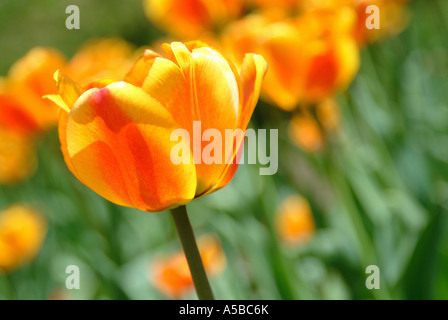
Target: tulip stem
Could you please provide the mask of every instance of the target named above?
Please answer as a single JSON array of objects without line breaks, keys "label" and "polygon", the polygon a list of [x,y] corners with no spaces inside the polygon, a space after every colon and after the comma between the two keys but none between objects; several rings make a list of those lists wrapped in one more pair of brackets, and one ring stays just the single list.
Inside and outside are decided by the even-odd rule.
[{"label": "tulip stem", "polygon": [[214,300],[214,298],[203,264],[195,239],[193,231],[187,213],[186,206],[180,206],[171,210],[171,211],[182,246],[187,260],[194,284],[199,300]]}]

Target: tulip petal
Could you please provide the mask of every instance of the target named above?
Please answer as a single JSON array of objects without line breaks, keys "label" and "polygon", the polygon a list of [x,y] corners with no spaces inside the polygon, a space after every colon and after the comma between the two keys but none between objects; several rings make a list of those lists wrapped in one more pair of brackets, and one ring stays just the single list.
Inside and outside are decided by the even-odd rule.
[{"label": "tulip petal", "polygon": [[101,89],[91,89],[81,96],[69,114],[66,130],[67,152],[74,169],[84,184],[105,198],[115,203],[148,211],[159,211],[188,202],[194,197],[196,186],[196,175],[193,163],[174,165],[170,158],[171,149],[177,142],[170,141],[170,133],[179,126],[165,108],[147,94],[142,89],[120,81]]},{"label": "tulip petal", "polygon": [[205,42],[198,40],[194,40],[196,41],[190,41],[185,43],[185,47],[191,52],[195,49],[201,48],[204,47],[211,47],[206,43]]},{"label": "tulip petal", "polygon": [[156,58],[161,56],[154,51],[146,49],[141,57],[137,61],[126,75],[124,79],[125,82],[141,87],[143,83]]},{"label": "tulip petal", "polygon": [[76,82],[58,70],[54,75],[54,77],[56,80],[59,94],[67,107],[68,107],[70,110],[77,100],[85,91],[81,86],[81,85]]},{"label": "tulip petal", "polygon": [[53,94],[49,95],[46,95],[41,98],[46,99],[47,99],[53,102],[67,113],[71,112],[70,111],[69,107],[67,105],[59,94]]},{"label": "tulip petal", "polygon": [[267,62],[262,56],[254,54],[246,54],[242,65],[240,74],[243,90],[243,103],[241,121],[241,127],[244,131],[247,128],[249,121],[257,104],[260,93],[262,81],[267,71]]},{"label": "tulip petal", "polygon": [[69,115],[69,112],[60,112],[59,114],[58,125],[58,132],[59,138],[61,145],[61,149],[63,156],[64,159],[68,168],[73,175],[81,182],[85,184],[80,176],[77,172],[73,165],[70,157],[68,153],[67,144],[67,123]]},{"label": "tulip petal", "polygon": [[[241,112],[242,90],[234,71],[231,65],[221,54],[199,42],[193,42],[187,45],[193,48],[192,53],[183,43],[172,43],[171,46],[165,45],[164,49],[170,59],[156,58],[143,85],[143,89],[167,108],[177,122],[193,136],[193,121],[201,121],[201,138],[204,131],[208,129],[215,129],[221,133],[223,139],[225,135],[225,129],[236,129],[239,125],[239,117]],[[198,187],[196,195],[204,193],[214,185],[227,167],[226,160],[233,157],[223,154],[220,163],[206,164],[196,158],[196,164],[198,180]],[[196,148],[202,150],[206,143],[198,144],[196,140]]]},{"label": "tulip petal", "polygon": [[171,43],[171,45],[166,44],[162,45],[162,47],[165,52],[165,53],[169,59],[176,63],[183,71],[188,71],[189,69],[191,56],[191,52],[189,50],[183,43],[179,42],[175,42]]},{"label": "tulip petal", "polygon": [[[267,63],[262,56],[254,54],[247,54],[244,59],[241,69],[240,76],[243,89],[243,104],[241,117],[240,128],[245,131],[246,130],[251,116],[258,101],[263,78],[265,76],[267,69]],[[207,193],[207,194],[215,191],[227,185],[232,179],[237,170],[242,150],[244,147],[244,136],[235,138],[234,145],[236,146],[232,162],[226,168],[218,182]]]},{"label": "tulip petal", "polygon": [[179,124],[185,129],[192,133],[193,112],[191,108],[191,102],[189,86],[179,66],[170,60],[162,58],[157,58],[154,62],[142,86],[142,88],[165,107]]},{"label": "tulip petal", "polygon": [[[238,128],[242,100],[240,87],[238,84],[237,77],[227,61],[219,52],[207,47],[194,49],[192,53],[190,78],[193,102],[193,109],[196,113],[196,117],[201,120],[202,132],[209,129],[215,129],[219,131],[224,140],[225,134],[225,129],[233,129]],[[221,163],[215,164],[216,163],[208,164],[203,162],[197,165],[198,185],[197,195],[201,194],[213,187],[228,165],[225,161],[229,158],[222,149]]]}]

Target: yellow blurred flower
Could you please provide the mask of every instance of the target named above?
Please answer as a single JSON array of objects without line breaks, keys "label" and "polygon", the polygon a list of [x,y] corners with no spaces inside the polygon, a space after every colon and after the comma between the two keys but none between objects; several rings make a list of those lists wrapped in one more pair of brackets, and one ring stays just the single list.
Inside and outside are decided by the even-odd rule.
[{"label": "yellow blurred flower", "polygon": [[294,20],[277,19],[270,17],[258,15],[253,15],[233,24],[226,29],[222,38],[224,47],[235,61],[240,62],[244,53],[248,51],[257,53],[265,57],[270,68],[263,83],[264,97],[286,111],[291,111],[301,104],[317,103],[331,97],[338,91],[346,89],[357,73],[360,61],[358,48],[351,33],[356,19],[356,12],[348,6],[333,10],[315,10],[307,13]]},{"label": "yellow blurred flower", "polygon": [[34,173],[36,166],[36,158],[34,141],[23,135],[8,131],[0,128],[0,184],[15,184],[29,177]]},{"label": "yellow blurred flower", "polygon": [[280,240],[290,245],[302,244],[311,239],[315,232],[315,225],[313,216],[308,201],[303,197],[295,195],[291,195],[284,200],[277,209],[275,217],[275,224],[278,236]]},{"label": "yellow blurred flower", "polygon": [[39,251],[41,247],[46,234],[46,223],[42,215],[29,206],[21,205],[15,205],[3,210],[0,214],[0,269],[6,272],[14,270],[23,264],[33,259]]},{"label": "yellow blurred flower", "polygon": [[[151,265],[149,271],[149,278],[155,288],[167,296],[174,299],[178,299],[191,290],[194,286],[186,258],[183,252],[177,252],[175,254],[160,258]],[[226,258],[221,246],[219,239],[215,236],[210,234],[205,234],[198,238],[198,246],[206,272],[211,277],[216,276],[223,272],[226,264]]]},{"label": "yellow blurred flower", "polygon": [[230,20],[238,17],[243,11],[243,0],[143,0],[145,12],[149,20],[164,30],[185,40],[196,40],[205,32],[210,31],[214,31]]}]

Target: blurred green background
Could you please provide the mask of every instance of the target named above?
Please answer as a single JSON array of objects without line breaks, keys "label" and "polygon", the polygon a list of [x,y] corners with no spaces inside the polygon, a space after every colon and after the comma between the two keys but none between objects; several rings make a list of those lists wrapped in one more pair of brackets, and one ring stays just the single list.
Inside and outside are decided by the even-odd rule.
[{"label": "blurred green background", "polygon": [[[261,102],[257,108],[251,125],[255,128],[279,128],[279,172],[274,176],[259,176],[257,165],[241,165],[232,183],[217,193],[191,202],[188,208],[196,235],[212,232],[220,237],[227,259],[227,266],[223,274],[210,280],[217,299],[448,299],[448,37],[448,2],[444,0],[415,0],[410,3],[413,18],[408,28],[400,35],[369,46],[363,50],[361,70],[349,90],[337,97],[342,109],[342,129],[332,137],[324,154],[311,155],[301,151],[289,141],[287,134],[288,114]],[[73,299],[165,299],[147,280],[148,263],[157,254],[179,250],[180,244],[168,213],[145,213],[112,205],[84,186],[71,175],[63,161],[56,128],[40,140],[38,152],[39,168],[32,178],[18,186],[0,186],[0,208],[19,202],[33,203],[45,213],[49,222],[49,230],[42,250],[34,261],[7,275],[0,274],[0,299],[46,299],[58,288]],[[5,75],[12,64],[34,46],[52,46],[71,57],[87,39],[119,35],[137,46],[148,45],[164,33],[150,25],[143,13],[141,0],[77,1],[57,1],[1,0],[0,5],[0,74]],[[308,245],[295,248],[286,247],[278,240],[273,227],[273,215],[281,200],[291,194],[302,194],[310,201],[317,227],[315,236]],[[65,8],[72,3],[78,5],[81,13],[81,30],[65,29]],[[81,269],[81,290],[65,290],[66,267],[73,264]],[[378,265],[381,272],[381,290],[368,290],[365,285],[367,265]],[[185,298],[196,298],[193,292]]]}]

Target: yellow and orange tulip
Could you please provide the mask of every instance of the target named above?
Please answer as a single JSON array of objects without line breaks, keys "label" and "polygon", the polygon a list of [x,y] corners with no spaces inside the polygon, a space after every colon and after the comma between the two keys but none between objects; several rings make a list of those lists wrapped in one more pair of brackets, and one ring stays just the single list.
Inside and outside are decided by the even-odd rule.
[{"label": "yellow and orange tulip", "polygon": [[[161,292],[167,296],[174,299],[179,299],[193,288],[193,280],[191,276],[187,261],[183,252],[179,252],[172,255],[157,259],[150,267],[149,272],[149,278],[154,286]],[[218,238],[210,234],[205,234],[198,238],[198,246],[205,270],[209,276],[217,276],[224,270],[226,263],[226,258]]]},{"label": "yellow and orange tulip", "polygon": [[219,130],[223,137],[225,129],[246,129],[258,99],[261,82],[268,66],[262,57],[254,54],[246,55],[239,74],[230,62],[217,51],[199,42],[175,43],[163,45],[166,57],[149,50],[139,59],[121,82],[99,81],[86,86],[81,86],[62,74],[58,75],[59,95],[48,97],[61,106],[59,133],[63,155],[69,169],[80,181],[106,199],[117,204],[136,208],[146,211],[160,211],[186,204],[193,199],[224,187],[232,178],[238,166],[235,159],[242,145],[242,139],[234,138],[235,149],[230,155],[223,152],[223,162],[210,164],[194,162],[175,164],[171,161],[170,154],[177,141],[171,141],[171,134],[175,129],[184,128],[193,138],[193,121],[201,121],[201,133],[210,128]]},{"label": "yellow and orange tulip", "polygon": [[40,249],[46,234],[46,223],[42,215],[29,206],[21,205],[15,205],[3,210],[0,214],[0,271],[9,272],[17,268],[23,264],[30,261],[36,256]]}]

